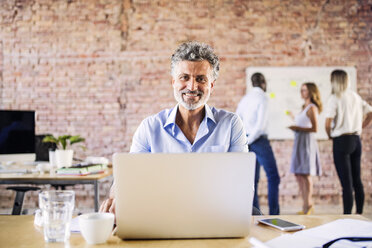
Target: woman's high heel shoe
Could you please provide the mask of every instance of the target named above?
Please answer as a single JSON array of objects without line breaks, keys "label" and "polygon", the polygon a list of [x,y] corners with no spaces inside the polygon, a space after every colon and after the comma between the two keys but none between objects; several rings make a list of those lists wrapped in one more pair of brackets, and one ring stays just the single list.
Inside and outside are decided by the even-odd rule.
[{"label": "woman's high heel shoe", "polygon": [[313,214],[314,210],[314,208],[315,207],[311,206],[306,213],[306,215],[310,215]]},{"label": "woman's high heel shoe", "polygon": [[314,207],[312,206],[309,208],[308,209],[306,213],[302,210],[303,211],[298,211],[297,214],[300,215],[309,215],[313,214],[314,210]]}]

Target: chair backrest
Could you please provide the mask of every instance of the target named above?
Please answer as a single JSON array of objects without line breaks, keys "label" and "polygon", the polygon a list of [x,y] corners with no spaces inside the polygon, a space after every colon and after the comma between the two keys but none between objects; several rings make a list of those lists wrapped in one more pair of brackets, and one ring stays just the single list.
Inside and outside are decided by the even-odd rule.
[{"label": "chair backrest", "polygon": [[35,138],[35,145],[36,161],[49,161],[49,149],[53,149],[54,150],[57,148],[55,143],[43,143],[42,141],[45,136],[50,135],[48,134],[44,134],[40,135],[36,135]]}]

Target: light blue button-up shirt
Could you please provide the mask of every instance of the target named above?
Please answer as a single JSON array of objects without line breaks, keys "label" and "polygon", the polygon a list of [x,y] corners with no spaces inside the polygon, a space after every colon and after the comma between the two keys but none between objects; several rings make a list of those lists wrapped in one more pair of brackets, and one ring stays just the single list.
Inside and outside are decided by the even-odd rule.
[{"label": "light blue button-up shirt", "polygon": [[199,152],[248,152],[247,140],[242,121],[236,114],[205,105],[205,116],[200,125],[195,139],[192,145],[181,130],[176,124],[176,117],[178,105],[173,108],[164,110],[155,115],[146,118],[141,123],[134,135],[130,152],[133,153],[176,153]]}]

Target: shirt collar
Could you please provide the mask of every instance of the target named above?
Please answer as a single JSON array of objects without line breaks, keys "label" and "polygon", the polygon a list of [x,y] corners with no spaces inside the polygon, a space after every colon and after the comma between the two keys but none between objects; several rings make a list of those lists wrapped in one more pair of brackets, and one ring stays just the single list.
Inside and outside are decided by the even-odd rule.
[{"label": "shirt collar", "polygon": [[[179,104],[177,104],[170,112],[164,125],[164,128],[172,124],[175,125],[177,112],[178,110]],[[205,111],[206,115],[205,116],[209,119],[215,123],[216,123],[216,121],[214,117],[213,113],[209,105],[205,104]]]},{"label": "shirt collar", "polygon": [[262,88],[261,88],[257,86],[256,86],[252,88],[253,91],[262,92],[260,93],[265,93]]},{"label": "shirt collar", "polygon": [[164,125],[164,128],[168,126],[169,125],[173,124],[174,125],[176,120],[176,116],[178,109],[178,105],[179,107],[178,103],[170,112],[168,116]]},{"label": "shirt collar", "polygon": [[216,119],[215,121],[214,115],[210,107],[208,106],[210,105],[205,104],[205,107],[206,117],[211,120],[216,124]]}]

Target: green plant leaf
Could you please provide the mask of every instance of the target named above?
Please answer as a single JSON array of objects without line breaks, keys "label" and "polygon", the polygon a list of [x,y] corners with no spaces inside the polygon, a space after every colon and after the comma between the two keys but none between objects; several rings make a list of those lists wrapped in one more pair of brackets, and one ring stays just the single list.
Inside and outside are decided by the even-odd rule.
[{"label": "green plant leaf", "polygon": [[57,147],[61,148],[64,150],[66,150],[69,145],[72,145],[76,143],[83,142],[86,140],[79,135],[72,136],[70,135],[62,135],[57,138],[52,135],[48,135],[41,141],[45,142],[49,142],[56,143],[57,145]]},{"label": "green plant leaf", "polygon": [[70,135],[62,135],[57,138],[61,140],[66,140],[70,138],[72,136]]},{"label": "green plant leaf", "polygon": [[79,136],[81,135],[77,135],[75,136],[71,136],[69,140],[70,140],[70,145],[81,142],[83,142],[86,140],[83,138]]},{"label": "green plant leaf", "polygon": [[61,135],[63,136],[59,136],[58,139],[61,144],[63,150],[66,150],[67,144],[67,140],[69,140],[71,136],[72,135]]},{"label": "green plant leaf", "polygon": [[51,135],[48,135],[44,137],[42,141],[44,143],[54,143],[58,144],[58,139]]}]

